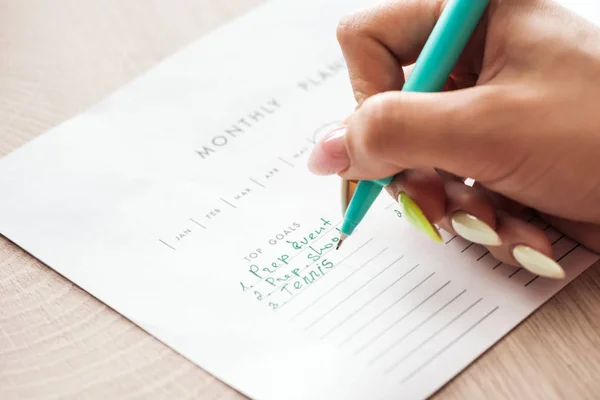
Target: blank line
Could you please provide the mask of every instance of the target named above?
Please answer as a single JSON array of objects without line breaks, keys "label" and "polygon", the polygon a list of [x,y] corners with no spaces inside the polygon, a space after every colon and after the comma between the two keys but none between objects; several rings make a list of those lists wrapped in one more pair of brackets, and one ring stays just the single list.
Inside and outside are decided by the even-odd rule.
[{"label": "blank line", "polygon": [[[315,304],[328,294],[336,287],[350,276],[360,268],[360,267],[338,283],[328,291],[324,293],[311,303],[302,309],[291,318],[290,317],[290,322],[297,317],[309,308]],[[338,266],[340,265],[347,259],[356,253],[373,240],[373,237],[366,242],[340,261],[338,264]],[[292,299],[298,296],[296,294]],[[311,287],[315,285],[311,285],[307,287]],[[290,300],[283,304],[287,304]]]},{"label": "blank line", "polygon": [[346,322],[352,317],[356,315],[361,311],[368,305],[378,298],[397,283],[414,270],[420,265],[418,263],[408,271],[403,274],[389,285],[380,292],[365,303],[339,323],[324,335],[322,339],[331,333],[342,325]]},{"label": "blank line", "polygon": [[250,180],[259,186],[263,188],[267,188],[264,185],[252,178],[249,178]]},{"label": "blank line", "polygon": [[464,248],[461,252],[462,253],[463,253],[467,250],[472,246],[474,245],[474,243],[470,243],[469,245]]},{"label": "blank line", "polygon": [[159,239],[160,242],[166,246],[173,250],[177,250],[175,248],[167,243],[161,239]]},{"label": "blank line", "polygon": [[477,304],[482,301],[482,297],[477,300],[468,307],[443,326],[423,341],[418,345],[413,348],[386,370],[386,373],[389,373],[409,357],[421,348],[436,336],[447,328],[470,310]]},{"label": "blank line", "polygon": [[281,157],[279,157],[279,161],[280,160],[288,165],[292,167],[294,167],[294,165]]},{"label": "blank line", "polygon": [[424,325],[433,318],[444,309],[456,300],[466,292],[466,288],[463,291],[447,302],[423,321],[414,327],[408,332],[403,336],[394,342],[378,355],[375,360],[381,357],[399,344],[418,329]]},{"label": "blank line", "polygon": [[401,383],[404,383],[411,378],[447,350],[461,339],[477,326],[480,324],[492,314],[500,308],[497,306],[489,312],[466,330],[443,348],[435,354],[424,363],[418,367],[404,378]]},{"label": "blank line", "polygon": [[196,224],[205,229],[207,229],[206,227],[198,222],[192,218],[188,218],[191,219],[189,220]]},{"label": "blank line", "polygon": [[479,261],[485,257],[485,256],[489,254],[489,251],[486,251],[483,255],[478,258],[477,261]]},{"label": "blank line", "polygon": [[[396,260],[370,279],[349,295],[336,304],[333,308],[323,314],[304,329],[307,330],[313,326],[336,309],[343,303],[354,295],[382,273],[388,269],[395,264]],[[352,274],[359,270],[371,262],[385,252],[388,248],[386,247],[381,251],[355,270]]]},{"label": "blank line", "polygon": [[[575,250],[581,245],[579,244],[578,244],[575,246],[562,256],[558,259],[555,261],[559,262]],[[535,281],[540,277],[538,276],[537,276],[533,278],[524,285],[526,287],[533,283]]]},{"label": "blank line", "polygon": [[361,326],[348,337],[340,343],[338,347],[342,346],[344,344],[370,324],[387,311],[397,304],[420,286],[434,275],[435,275],[435,271],[428,276],[416,285],[386,308],[371,319]]},{"label": "blank line", "polygon": [[451,242],[456,238],[459,236],[457,235],[455,235],[447,241],[446,240],[445,244],[449,244]]},{"label": "blank line", "polygon": [[224,199],[222,198],[220,198],[223,202],[229,205],[233,208],[238,208],[232,204]]},{"label": "blank line", "polygon": [[[382,336],[403,320],[407,317],[413,312],[439,292],[448,285],[449,285],[451,281],[447,281],[447,282],[436,290],[423,300],[397,320],[373,338],[371,340],[364,348],[368,347],[369,345],[373,343]],[[369,366],[370,365],[375,362],[378,357],[376,357],[369,362]]]}]

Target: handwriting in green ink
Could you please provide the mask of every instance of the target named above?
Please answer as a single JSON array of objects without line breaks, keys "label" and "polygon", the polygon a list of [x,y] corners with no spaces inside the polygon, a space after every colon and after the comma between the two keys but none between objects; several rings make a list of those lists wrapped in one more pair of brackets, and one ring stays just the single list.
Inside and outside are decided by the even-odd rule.
[{"label": "handwriting in green ink", "polygon": [[321,224],[316,230],[310,232],[305,236],[301,239],[296,241],[285,241],[291,245],[293,249],[297,251],[302,249],[307,246],[315,240],[319,238],[326,230],[327,226],[331,225],[330,221],[323,218],[320,218]]}]

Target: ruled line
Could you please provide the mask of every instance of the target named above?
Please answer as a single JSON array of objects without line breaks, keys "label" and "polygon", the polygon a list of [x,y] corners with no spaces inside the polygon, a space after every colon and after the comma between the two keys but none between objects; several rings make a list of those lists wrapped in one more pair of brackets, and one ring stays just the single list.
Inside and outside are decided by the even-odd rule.
[{"label": "ruled line", "polygon": [[[366,286],[382,273],[393,266],[397,261],[403,257],[403,256],[396,261],[389,265],[384,269],[370,279],[349,295],[336,304],[333,308],[323,314],[318,318],[306,327],[305,330],[309,329],[320,321],[336,309],[347,300],[353,296]],[[386,247],[381,251],[362,265],[355,271],[353,273],[370,263],[386,251],[388,248]]]},{"label": "ruled line", "polygon": [[448,244],[458,237],[458,235],[454,235],[454,236],[449,239],[449,240],[444,243],[447,244]]},{"label": "ruled line", "polygon": [[[390,331],[394,327],[403,320],[410,315],[421,306],[429,300],[443,289],[450,284],[451,281],[447,281],[446,283],[437,289],[429,295],[423,300],[397,320],[373,338],[367,344],[363,349],[366,348],[386,333]],[[377,357],[373,359],[367,364],[371,365],[376,361]]]},{"label": "ruled line", "polygon": [[471,243],[465,247],[461,252],[462,253],[463,253],[467,250],[472,246],[475,244],[473,243]]},{"label": "ruled line", "polygon": [[378,355],[375,360],[380,358],[403,341],[409,336],[424,325],[460,297],[466,292],[466,288],[457,295],[443,305],[437,310],[424,320],[414,327],[408,332],[404,335],[395,341]]},{"label": "ruled line", "polygon": [[[360,267],[338,283],[328,291],[324,293],[311,303],[302,309],[297,313],[288,320],[291,321],[300,315],[319,301],[348,278],[350,276],[360,268]],[[366,242],[341,260],[338,264],[338,266],[342,265],[344,261],[356,253],[364,247],[374,239],[372,238]],[[284,303],[284,305],[293,299],[297,297],[296,295]],[[307,287],[311,287],[315,285],[311,285]],[[300,293],[305,292],[302,290]]]},{"label": "ruled line", "polygon": [[249,178],[250,180],[259,186],[266,189],[266,187],[262,184],[256,180],[252,178]]},{"label": "ruled line", "polygon": [[572,249],[571,249],[558,259],[557,258],[557,262],[559,262],[574,251],[576,249],[581,246],[580,245],[578,242]]},{"label": "ruled line", "polygon": [[207,229],[204,225],[198,222],[194,219],[193,218],[189,218],[190,220],[190,221],[203,228],[203,229]]},{"label": "ruled line", "polygon": [[233,208],[238,208],[232,204],[224,199],[222,198],[220,198],[223,202],[227,204]]},{"label": "ruled line", "polygon": [[398,204],[399,203],[394,202],[385,207],[386,210],[392,207],[393,206]]},{"label": "ruled line", "polygon": [[500,261],[500,262],[497,263],[492,269],[494,270],[500,266],[500,265],[504,263]]},{"label": "ruled line", "polygon": [[565,237],[565,235],[561,235],[560,237],[550,244],[552,245],[552,246],[557,243]]},{"label": "ruled line", "polygon": [[522,268],[521,267],[517,267],[517,268],[513,273],[508,276],[509,279],[516,275],[516,274],[522,270]]},{"label": "ruled line", "polygon": [[[334,309],[342,303],[349,299],[351,297],[363,288],[365,287],[375,279],[386,271],[393,266],[405,256],[403,255],[397,259],[375,275],[357,289],[338,304]],[[354,314],[356,313],[356,311],[351,314],[333,328],[331,329],[322,336],[321,335],[321,339],[323,339],[329,334],[333,331]],[[359,310],[363,308],[374,299],[369,300],[369,301],[359,308]],[[330,312],[326,313],[327,314]]]},{"label": "ruled line", "polygon": [[161,239],[159,239],[160,242],[171,249],[175,251],[176,249],[172,246],[167,243]]},{"label": "ruled line", "polygon": [[322,337],[322,339],[337,329],[350,319],[361,311],[368,305],[378,298],[391,288],[406,276],[418,267],[421,264],[417,264],[409,270],[403,274],[389,285],[380,292],[373,297],[335,326]]},{"label": "ruled line", "polygon": [[410,294],[424,283],[434,275],[436,274],[433,272],[403,295],[382,311],[361,326],[343,341],[337,346],[340,347],[350,340],[357,334],[386,312],[393,307]]},{"label": "ruled line", "polygon": [[527,287],[539,278],[539,276],[536,276],[533,278],[524,285],[524,287]]},{"label": "ruled line", "polygon": [[279,157],[279,161],[280,160],[286,164],[292,167],[293,169],[295,166],[293,164],[286,160],[281,157]]},{"label": "ruled line", "polygon": [[398,360],[388,368],[385,372],[386,374],[390,372],[398,366],[405,360],[421,348],[435,337],[446,329],[479,303],[484,298],[480,298],[468,307],[443,326],[436,331],[428,337],[418,345],[412,348],[409,352],[405,353],[403,357]]},{"label": "ruled line", "polygon": [[477,257],[477,261],[479,261],[484,258],[484,257],[490,253],[491,252],[487,251],[484,253],[478,258]]},{"label": "ruled line", "polygon": [[400,383],[404,383],[415,375],[455,344],[486,319],[500,308],[497,306],[489,312],[452,341],[422,364],[406,376]]}]

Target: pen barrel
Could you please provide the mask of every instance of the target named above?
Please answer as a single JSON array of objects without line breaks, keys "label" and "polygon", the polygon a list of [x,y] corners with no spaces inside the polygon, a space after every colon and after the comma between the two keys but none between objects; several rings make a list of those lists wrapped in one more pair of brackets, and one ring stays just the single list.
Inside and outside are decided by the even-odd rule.
[{"label": "pen barrel", "polygon": [[483,15],[488,5],[490,0],[449,0],[436,24],[416,62],[414,68],[403,87],[402,91],[415,92],[437,92],[441,91]]},{"label": "pen barrel", "polygon": [[362,220],[371,206],[380,194],[383,188],[383,186],[377,182],[369,181],[360,181],[357,186],[353,198],[361,199],[361,201],[351,201],[348,207],[341,229],[342,233],[350,236]]}]

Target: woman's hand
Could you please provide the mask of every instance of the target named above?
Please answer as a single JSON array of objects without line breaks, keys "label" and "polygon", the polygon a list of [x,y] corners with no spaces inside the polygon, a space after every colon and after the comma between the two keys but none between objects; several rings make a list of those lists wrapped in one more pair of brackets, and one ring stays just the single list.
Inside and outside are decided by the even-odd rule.
[{"label": "woman's hand", "polygon": [[[493,0],[442,93],[405,93],[400,90],[444,6],[444,0],[403,0],[360,11],[344,19],[339,25],[338,38],[348,65],[352,85],[358,107],[345,123],[346,128],[320,142],[312,153],[308,166],[315,174],[337,174],[346,179],[376,179],[398,174],[387,190],[404,205],[409,220],[436,239],[438,235],[431,223],[473,242],[485,245],[497,259],[513,265],[520,265],[539,275],[558,278],[565,276],[562,268],[552,260],[551,244],[544,231],[517,218],[524,208],[531,208],[553,227],[595,251],[600,251],[600,30],[592,24],[549,1],[539,0]],[[473,187],[464,184],[465,177],[476,179]]]}]

